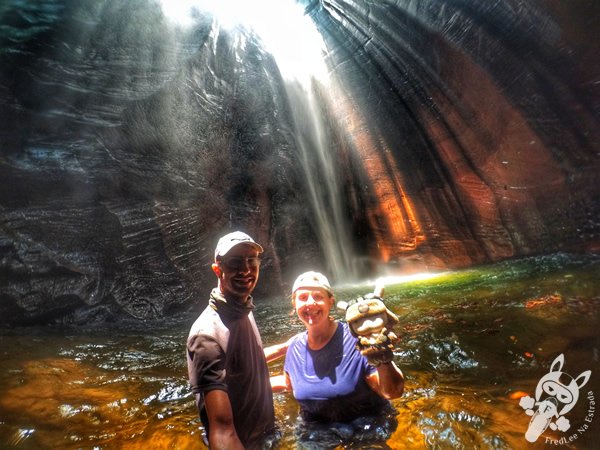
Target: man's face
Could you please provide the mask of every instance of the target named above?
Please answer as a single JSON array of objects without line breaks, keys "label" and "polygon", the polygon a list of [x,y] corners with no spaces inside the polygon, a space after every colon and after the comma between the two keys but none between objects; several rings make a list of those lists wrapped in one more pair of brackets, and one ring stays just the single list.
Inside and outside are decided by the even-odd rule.
[{"label": "man's face", "polygon": [[213,265],[213,270],[219,279],[219,286],[222,293],[226,298],[234,298],[239,301],[244,302],[254,289],[258,281],[260,264],[259,252],[252,245],[241,244],[234,247],[224,256],[220,257],[220,261]]}]

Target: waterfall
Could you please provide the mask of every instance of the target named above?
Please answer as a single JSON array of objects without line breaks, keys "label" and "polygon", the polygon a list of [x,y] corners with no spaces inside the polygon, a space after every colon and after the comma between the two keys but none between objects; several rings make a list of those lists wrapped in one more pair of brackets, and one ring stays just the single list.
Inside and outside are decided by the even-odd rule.
[{"label": "waterfall", "polygon": [[323,108],[324,102],[318,96],[328,94],[331,81],[324,59],[327,50],[322,37],[311,18],[305,14],[304,8],[296,2],[265,2],[268,10],[259,17],[278,17],[276,21],[252,20],[252,27],[273,57],[285,82],[285,87],[292,118],[293,133],[300,163],[308,193],[315,231],[323,254],[328,275],[338,282],[354,279],[357,274],[349,221],[346,219],[342,181],[344,176],[337,161],[337,152],[332,137],[329,118]]},{"label": "waterfall", "polygon": [[348,281],[356,277],[355,259],[349,224],[344,212],[342,179],[343,178],[333,145],[322,107],[313,88],[308,88],[300,83],[286,82],[286,89],[290,105],[294,129],[294,135],[306,186],[317,235],[325,258],[328,274],[337,281]]}]

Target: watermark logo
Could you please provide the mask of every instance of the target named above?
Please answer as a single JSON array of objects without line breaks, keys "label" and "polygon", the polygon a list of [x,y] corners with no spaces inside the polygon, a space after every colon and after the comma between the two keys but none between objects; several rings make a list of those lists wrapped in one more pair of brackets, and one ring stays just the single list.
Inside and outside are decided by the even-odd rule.
[{"label": "watermark logo", "polygon": [[[522,397],[519,404],[531,418],[525,437],[528,442],[536,442],[542,433],[548,428],[565,432],[571,428],[571,424],[565,416],[575,405],[579,398],[581,389],[588,381],[591,375],[591,370],[584,371],[576,379],[561,370],[564,364],[564,355],[560,354],[553,362],[548,373],[541,378],[537,385],[534,399],[528,396]],[[575,439],[589,427],[585,424],[578,428],[576,433],[558,440],[546,439],[553,444],[568,443]],[[590,406],[585,421],[590,423],[593,417],[595,403],[592,391],[587,394]]]}]

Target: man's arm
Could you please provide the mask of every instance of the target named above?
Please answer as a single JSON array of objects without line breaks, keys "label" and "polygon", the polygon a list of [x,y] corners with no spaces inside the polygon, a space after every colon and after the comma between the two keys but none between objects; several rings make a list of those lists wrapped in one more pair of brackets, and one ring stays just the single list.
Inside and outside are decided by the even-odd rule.
[{"label": "man's arm", "polygon": [[194,334],[189,337],[187,342],[188,370],[192,392],[197,395],[203,393],[203,401],[208,421],[207,427],[209,432],[208,438],[211,450],[216,449],[243,449],[235,428],[231,404],[226,389],[224,362],[225,358],[224,352],[218,342],[211,336],[200,334]]},{"label": "man's arm", "polygon": [[270,381],[273,393],[279,393],[288,391],[292,393],[291,381],[288,374],[286,373],[281,375],[271,376]]},{"label": "man's arm", "polygon": [[238,436],[234,424],[232,410],[228,395],[225,391],[219,390],[211,390],[204,394],[205,407],[209,423],[209,437],[208,435],[209,445],[211,450],[245,450]]},{"label": "man's arm", "polygon": [[284,356],[286,353],[289,346],[290,340],[286,342],[281,344],[274,345],[264,348],[264,352],[267,363],[269,363]]}]

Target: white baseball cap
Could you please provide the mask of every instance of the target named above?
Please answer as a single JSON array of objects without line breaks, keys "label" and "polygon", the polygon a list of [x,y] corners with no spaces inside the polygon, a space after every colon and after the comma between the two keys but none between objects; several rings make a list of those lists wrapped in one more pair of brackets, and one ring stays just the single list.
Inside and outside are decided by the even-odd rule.
[{"label": "white baseball cap", "polygon": [[328,279],[322,274],[318,272],[313,271],[309,271],[302,274],[295,280],[292,291],[292,295],[297,290],[302,288],[307,289],[313,288],[318,288],[322,289],[326,291],[331,295],[333,295],[332,289]]},{"label": "white baseball cap", "polygon": [[215,261],[220,256],[224,256],[234,247],[241,244],[245,244],[249,245],[253,247],[260,253],[264,252],[263,247],[257,243],[248,235],[240,231],[235,231],[224,236],[220,238],[217,244],[215,251]]}]

